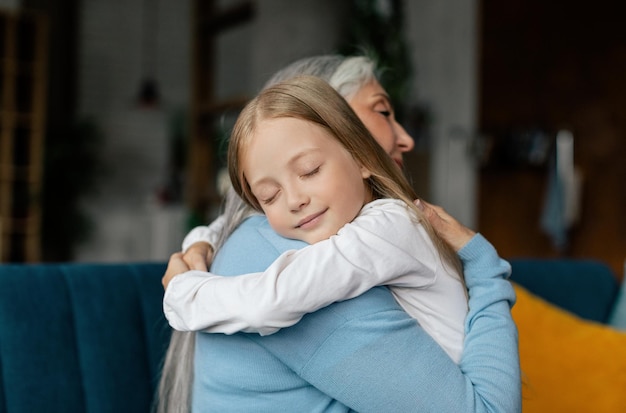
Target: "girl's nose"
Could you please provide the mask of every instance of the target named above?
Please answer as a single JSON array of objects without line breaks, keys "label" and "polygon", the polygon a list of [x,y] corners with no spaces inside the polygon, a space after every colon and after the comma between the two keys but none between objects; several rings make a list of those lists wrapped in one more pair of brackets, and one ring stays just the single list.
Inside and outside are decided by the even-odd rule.
[{"label": "girl's nose", "polygon": [[295,190],[290,190],[287,196],[288,207],[292,212],[296,212],[300,210],[309,203],[309,198],[306,194],[301,191]]}]

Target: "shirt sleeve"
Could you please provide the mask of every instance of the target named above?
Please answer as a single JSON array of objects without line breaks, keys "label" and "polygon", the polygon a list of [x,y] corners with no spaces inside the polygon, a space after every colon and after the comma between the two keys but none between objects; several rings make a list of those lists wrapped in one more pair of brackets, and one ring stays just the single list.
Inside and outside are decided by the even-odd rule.
[{"label": "shirt sleeve", "polygon": [[281,255],[265,272],[232,277],[224,277],[197,271],[192,271],[176,277],[170,282],[164,297],[164,311],[172,328],[185,331],[202,331],[215,333],[256,332],[266,335],[295,324],[307,313],[313,312],[334,302],[355,297],[375,286],[384,284],[401,286],[422,287],[434,282],[440,261],[432,244],[428,244],[428,236],[424,230],[412,222],[406,208],[391,201],[380,208],[368,208],[351,223],[343,227],[336,236],[299,250],[291,250]]},{"label": "shirt sleeve", "polygon": [[466,342],[460,366],[456,365],[423,329],[394,302],[386,287],[377,287],[355,299],[338,303],[306,316],[296,325],[268,337],[249,336],[264,347],[317,388],[356,411],[363,412],[471,412],[512,413],[521,412],[521,389],[516,327],[509,311],[515,299],[513,288],[506,279],[510,271],[509,264],[500,259],[491,245],[478,234],[461,252],[468,284],[470,313],[468,317]]},{"label": "shirt sleeve", "polygon": [[185,253],[190,246],[197,242],[205,242],[209,244],[214,248],[217,242],[218,237],[225,225],[226,220],[224,215],[221,215],[213,221],[209,226],[198,226],[192,229],[185,237],[182,244],[182,251]]}]

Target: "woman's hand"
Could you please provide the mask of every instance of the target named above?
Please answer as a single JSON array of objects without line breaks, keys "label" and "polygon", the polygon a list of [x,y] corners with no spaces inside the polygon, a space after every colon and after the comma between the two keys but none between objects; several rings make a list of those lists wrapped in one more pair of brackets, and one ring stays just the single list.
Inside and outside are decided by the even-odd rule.
[{"label": "woman's hand", "polygon": [[463,248],[471,239],[475,234],[475,232],[464,226],[451,216],[442,208],[438,206],[430,204],[422,200],[418,199],[414,201],[415,205],[423,211],[425,217],[439,236],[444,240],[457,252]]}]

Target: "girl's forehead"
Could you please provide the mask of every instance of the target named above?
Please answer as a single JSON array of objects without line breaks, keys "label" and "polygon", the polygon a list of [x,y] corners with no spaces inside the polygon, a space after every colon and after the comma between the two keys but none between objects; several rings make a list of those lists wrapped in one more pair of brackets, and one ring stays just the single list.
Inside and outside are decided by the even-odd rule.
[{"label": "girl's forehead", "polygon": [[286,137],[293,136],[294,132],[301,132],[301,134],[305,134],[310,131],[318,129],[324,129],[312,122],[300,118],[288,116],[282,116],[280,117],[266,118],[259,121],[255,129],[252,134],[252,137]]},{"label": "girl's forehead", "polygon": [[271,153],[277,151],[283,152],[286,157],[288,153],[298,152],[314,148],[331,148],[338,151],[343,145],[338,138],[325,128],[313,122],[293,117],[281,117],[277,118],[266,119],[258,123],[248,143],[245,157],[249,159],[254,157],[263,153]]}]

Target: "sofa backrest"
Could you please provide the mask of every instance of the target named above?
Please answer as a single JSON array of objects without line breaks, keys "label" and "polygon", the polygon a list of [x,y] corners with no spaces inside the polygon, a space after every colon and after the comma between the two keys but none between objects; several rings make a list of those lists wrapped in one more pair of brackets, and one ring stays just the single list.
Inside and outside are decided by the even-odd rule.
[{"label": "sofa backrest", "polygon": [[71,264],[0,265],[0,413],[66,412],[79,413],[83,412],[96,413],[150,412],[163,356],[170,338],[170,330],[162,311],[163,290],[160,282],[166,266],[162,263],[103,264]]},{"label": "sofa backrest", "polygon": [[[35,412],[58,413],[148,413],[151,409],[163,357],[168,344],[171,331],[163,315],[161,278],[165,271],[166,263],[96,264],[64,264],[0,265],[0,413],[31,413]],[[610,268],[598,261],[564,260],[512,259],[512,280],[545,299],[584,318],[605,323],[618,290],[618,284]]]},{"label": "sofa backrest", "polygon": [[525,259],[520,258],[508,260],[512,266],[511,280],[518,283],[531,292],[550,302],[583,318],[594,321],[606,323],[611,313],[619,288],[619,283],[611,268],[601,261],[581,259]]}]

